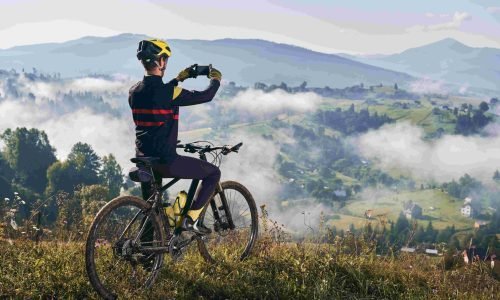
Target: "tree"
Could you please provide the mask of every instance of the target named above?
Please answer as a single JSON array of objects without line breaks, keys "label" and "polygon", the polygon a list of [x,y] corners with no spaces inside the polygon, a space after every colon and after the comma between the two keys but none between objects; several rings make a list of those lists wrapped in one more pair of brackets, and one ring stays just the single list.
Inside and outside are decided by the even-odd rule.
[{"label": "tree", "polygon": [[79,179],[79,183],[87,185],[97,184],[100,181],[98,176],[101,165],[101,160],[89,144],[78,142],[73,146],[71,151],[68,157],[67,162],[74,165],[78,174]]},{"label": "tree", "polygon": [[481,190],[482,186],[481,182],[475,179],[466,173],[465,175],[460,178],[458,182],[454,180],[448,183],[443,184],[443,188],[452,196],[462,199],[468,196],[472,191],[477,190]]},{"label": "tree", "polygon": [[348,110],[348,112],[353,113],[355,112],[355,109],[354,104],[351,104]]},{"label": "tree", "polygon": [[[77,231],[81,229],[82,214],[82,210],[81,201],[77,197],[71,196],[68,193],[62,192],[57,195],[57,200],[58,204],[57,209],[57,223],[61,229],[62,228],[68,231]],[[51,211],[49,215],[55,211]]]},{"label": "tree", "polygon": [[499,170],[497,170],[495,172],[494,171],[493,180],[498,181],[500,181],[500,174]]},{"label": "tree", "polygon": [[485,127],[488,123],[489,121],[488,117],[485,116],[482,110],[480,110],[473,113],[472,121],[476,131],[481,128]]},{"label": "tree", "polygon": [[109,191],[109,198],[113,198],[119,195],[121,187],[122,187],[124,182],[123,179],[122,170],[120,166],[117,162],[115,158],[112,154],[107,155],[102,158],[102,168],[99,175],[100,175],[101,181],[104,185],[108,187]]},{"label": "tree", "polygon": [[398,86],[396,82],[394,85],[394,89],[397,90],[398,90]]},{"label": "tree", "polygon": [[6,197],[12,197],[11,181],[14,175],[13,171],[10,167],[8,163],[4,158],[2,153],[0,151],[0,199],[2,199]]},{"label": "tree", "polygon": [[56,161],[55,150],[50,144],[47,136],[45,132],[34,129],[28,129],[24,128],[17,128],[13,131],[8,128],[0,137],[5,143],[5,159],[10,167],[15,172],[15,176],[14,180],[18,183],[38,193],[44,192],[47,182],[46,174],[48,167]]},{"label": "tree", "polygon": [[335,173],[332,173],[332,169],[328,166],[327,165],[323,165],[319,167],[319,173],[322,177],[326,179],[331,179],[329,178],[335,177]]},{"label": "tree", "polygon": [[433,243],[436,241],[437,231],[433,228],[432,221],[429,221],[429,222],[426,228],[425,233],[425,241],[432,243]]},{"label": "tree", "polygon": [[398,234],[409,228],[409,223],[405,215],[401,212],[400,213],[396,222],[395,226],[395,230]]},{"label": "tree", "polygon": [[454,233],[451,227],[446,227],[445,229],[441,230],[437,233],[436,242],[441,243],[447,243],[450,239],[451,237]]},{"label": "tree", "polygon": [[422,226],[418,226],[418,227],[414,235],[414,239],[415,243],[421,243],[425,241],[425,232]]},{"label": "tree", "polygon": [[489,110],[489,108],[488,104],[484,101],[482,101],[479,106],[479,109],[483,112],[485,112]]},{"label": "tree", "polygon": [[74,190],[78,184],[78,172],[74,163],[66,161],[62,162],[58,161],[49,167],[47,171],[47,175],[48,184],[46,190],[47,197],[57,192],[62,191],[69,193],[73,193]]},{"label": "tree", "polygon": [[80,203],[82,210],[82,218],[86,227],[88,227],[99,210],[106,202],[110,200],[107,196],[111,193],[106,186],[102,185],[91,185],[89,186],[82,186],[79,190],[75,192],[75,197]]}]

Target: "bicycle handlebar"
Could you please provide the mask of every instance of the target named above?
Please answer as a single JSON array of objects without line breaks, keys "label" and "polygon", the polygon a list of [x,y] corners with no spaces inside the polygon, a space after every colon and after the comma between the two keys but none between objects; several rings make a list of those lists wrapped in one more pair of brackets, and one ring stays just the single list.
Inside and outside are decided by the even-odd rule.
[{"label": "bicycle handlebar", "polygon": [[209,152],[219,150],[223,150],[220,152],[224,155],[226,155],[232,152],[238,153],[239,148],[244,144],[241,142],[231,147],[225,146],[212,147],[211,145],[199,146],[193,144],[196,142],[184,144],[178,144],[182,141],[178,140],[177,148],[183,148],[185,152],[193,153],[197,153],[201,154]]}]

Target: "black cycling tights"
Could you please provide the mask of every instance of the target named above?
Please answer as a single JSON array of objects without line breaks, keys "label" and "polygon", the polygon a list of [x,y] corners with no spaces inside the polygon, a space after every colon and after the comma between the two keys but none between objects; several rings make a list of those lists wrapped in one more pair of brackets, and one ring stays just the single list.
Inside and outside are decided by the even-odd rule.
[{"label": "black cycling tights", "polygon": [[[216,185],[220,179],[221,173],[218,167],[208,162],[196,158],[178,155],[168,164],[159,164],[154,166],[154,169],[156,180],[161,180],[161,178],[173,178],[175,177],[185,179],[197,179],[202,180],[201,187],[197,196],[194,200],[191,206],[191,210],[197,210],[202,208],[207,202],[214,191]],[[150,183],[141,183],[143,198],[147,199],[150,197],[151,189]]]}]

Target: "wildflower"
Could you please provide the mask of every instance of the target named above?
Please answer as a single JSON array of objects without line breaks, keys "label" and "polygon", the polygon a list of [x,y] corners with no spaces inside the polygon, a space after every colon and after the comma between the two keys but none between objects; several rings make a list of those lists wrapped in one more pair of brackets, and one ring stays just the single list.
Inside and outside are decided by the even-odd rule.
[{"label": "wildflower", "polygon": [[25,204],[27,203],[23,200],[22,199],[20,203],[24,205]]},{"label": "wildflower", "polygon": [[3,199],[7,202],[11,200],[10,199],[6,197],[6,198]]},{"label": "wildflower", "polygon": [[15,220],[13,219],[12,218],[10,224],[14,230],[18,230],[18,226]]},{"label": "wildflower", "polygon": [[19,193],[18,192],[14,192],[14,195],[19,195]]}]

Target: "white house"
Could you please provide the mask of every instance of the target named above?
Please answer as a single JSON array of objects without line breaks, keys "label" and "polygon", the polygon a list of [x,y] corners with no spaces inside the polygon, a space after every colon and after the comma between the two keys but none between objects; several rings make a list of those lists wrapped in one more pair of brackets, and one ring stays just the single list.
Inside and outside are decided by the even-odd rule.
[{"label": "white house", "polygon": [[402,247],[401,249],[401,253],[402,252],[414,253],[416,250],[415,248],[407,247]]},{"label": "white house", "polygon": [[425,249],[425,252],[426,254],[437,255],[439,254],[437,249]]},{"label": "white house", "polygon": [[465,204],[467,205],[462,206],[461,210],[461,214],[466,217],[471,218],[473,215],[473,210],[471,205],[469,204]]}]

